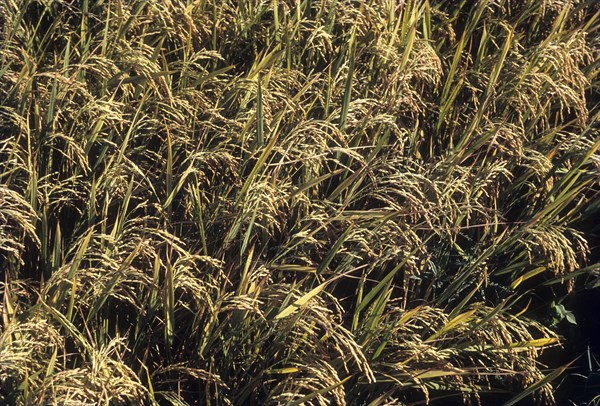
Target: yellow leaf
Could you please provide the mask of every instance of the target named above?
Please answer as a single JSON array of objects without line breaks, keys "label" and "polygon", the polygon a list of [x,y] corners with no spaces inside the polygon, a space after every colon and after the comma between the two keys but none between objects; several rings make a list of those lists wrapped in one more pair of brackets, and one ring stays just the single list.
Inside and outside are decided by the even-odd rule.
[{"label": "yellow leaf", "polygon": [[514,289],[518,286],[524,281],[542,272],[547,268],[543,267],[538,267],[517,278],[516,280],[512,282],[511,287],[513,289]]},{"label": "yellow leaf", "polygon": [[536,339],[528,341],[520,342],[516,343],[512,343],[508,346],[511,348],[532,347],[542,347],[557,343],[559,340],[556,338],[542,338],[540,339]]},{"label": "yellow leaf", "polygon": [[299,308],[303,306],[314,297],[320,293],[327,285],[329,281],[318,286],[298,299],[292,304],[287,307],[276,316],[275,319],[281,319],[286,317],[292,314]]},{"label": "yellow leaf", "polygon": [[299,372],[299,368],[293,367],[285,367],[287,368],[273,369],[267,372],[270,374],[289,374]]},{"label": "yellow leaf", "polygon": [[419,379],[427,379],[448,376],[452,376],[459,375],[465,373],[464,371],[460,370],[426,370],[424,371],[417,371],[414,376]]},{"label": "yellow leaf", "polygon": [[426,340],[427,341],[433,340],[442,335],[456,326],[462,323],[468,321],[472,317],[476,310],[470,310],[455,317],[439,330]]},{"label": "yellow leaf", "polygon": [[421,305],[410,310],[403,314],[401,318],[399,319],[398,324],[403,324],[405,323],[412,318],[413,318],[413,316],[421,310]]}]

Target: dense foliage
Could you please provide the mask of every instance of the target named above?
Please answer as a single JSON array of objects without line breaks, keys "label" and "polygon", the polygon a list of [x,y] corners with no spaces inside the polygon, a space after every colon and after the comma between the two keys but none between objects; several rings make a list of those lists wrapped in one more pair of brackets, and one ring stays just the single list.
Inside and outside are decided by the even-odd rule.
[{"label": "dense foliage", "polygon": [[478,402],[488,394],[511,404],[525,398],[553,404],[554,384],[567,367],[539,363],[543,348],[564,345],[554,325],[575,320],[561,302],[570,292],[595,285],[600,268],[592,259],[595,217],[600,206],[599,105],[600,8],[595,1],[541,0],[446,1],[442,0],[159,0],[1,0],[0,5],[0,265],[1,272],[0,403],[28,405],[59,404],[402,404],[456,394],[461,402]]}]

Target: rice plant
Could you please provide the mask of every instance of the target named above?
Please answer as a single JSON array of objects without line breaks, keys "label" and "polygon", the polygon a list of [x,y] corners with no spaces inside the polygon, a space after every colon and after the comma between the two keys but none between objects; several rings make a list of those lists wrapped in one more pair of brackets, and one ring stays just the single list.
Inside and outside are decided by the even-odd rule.
[{"label": "rice plant", "polygon": [[1,0],[0,5],[0,340],[0,403],[22,405],[68,404],[230,405],[263,404],[367,405],[436,403],[453,399],[466,404],[527,401],[554,405],[556,384],[570,367],[541,356],[545,350],[564,351],[570,344],[547,315],[567,296],[599,285],[596,217],[600,207],[599,104],[600,6],[585,0],[485,0],[456,2],[441,0],[205,0],[131,1]]}]

